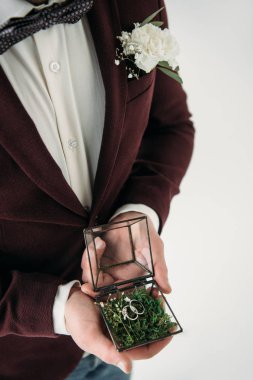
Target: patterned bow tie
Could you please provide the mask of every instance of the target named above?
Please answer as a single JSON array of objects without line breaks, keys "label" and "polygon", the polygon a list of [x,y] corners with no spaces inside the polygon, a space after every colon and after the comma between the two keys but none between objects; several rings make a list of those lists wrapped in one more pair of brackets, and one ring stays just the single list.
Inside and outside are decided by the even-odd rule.
[{"label": "patterned bow tie", "polygon": [[54,3],[49,7],[38,10],[34,9],[22,18],[12,18],[2,25],[0,27],[0,55],[2,54],[12,46],[31,35],[43,29],[46,29],[56,24],[65,23],[76,23],[92,8],[94,0],[69,0],[62,3]]}]

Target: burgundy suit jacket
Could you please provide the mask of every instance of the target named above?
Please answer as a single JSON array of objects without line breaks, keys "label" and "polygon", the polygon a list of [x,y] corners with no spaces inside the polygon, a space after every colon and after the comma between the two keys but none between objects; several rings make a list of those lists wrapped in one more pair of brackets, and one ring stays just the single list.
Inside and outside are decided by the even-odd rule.
[{"label": "burgundy suit jacket", "polygon": [[[179,192],[179,185],[187,169],[192,155],[194,131],[186,101],[186,95],[181,85],[159,71],[154,70],[137,80],[129,80],[123,63],[118,66],[114,64],[117,36],[124,30],[131,30],[134,22],[141,22],[149,15],[164,5],[163,0],[96,0],[93,8],[88,15],[106,91],[106,106],[104,130],[97,172],[93,192],[93,202],[90,210],[82,206],[42,141],[33,122],[25,110],[2,69],[0,67],[0,379],[35,380],[63,380],[74,367],[82,356],[82,352],[69,336],[58,336],[53,332],[52,309],[57,288],[61,284],[77,278],[81,279],[80,261],[84,249],[83,230],[86,226],[106,222],[117,208],[126,203],[143,203],[153,208],[160,217],[160,233],[167,218],[172,197]],[[167,25],[167,15],[164,9],[157,17]]]}]

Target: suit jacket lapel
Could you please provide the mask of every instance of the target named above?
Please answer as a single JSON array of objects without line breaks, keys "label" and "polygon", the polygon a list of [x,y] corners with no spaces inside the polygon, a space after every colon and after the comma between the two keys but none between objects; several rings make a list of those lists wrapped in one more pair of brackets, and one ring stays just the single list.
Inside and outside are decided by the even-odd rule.
[{"label": "suit jacket lapel", "polygon": [[93,214],[99,212],[109,186],[119,147],[121,134],[125,114],[127,91],[127,76],[123,65],[115,66],[115,58],[117,41],[116,36],[121,34],[120,18],[118,12],[117,0],[107,1],[96,1],[93,8],[87,15],[97,54],[104,83],[106,95],[106,99],[105,120],[101,147],[97,171],[94,183],[93,194],[93,204],[92,208]]}]

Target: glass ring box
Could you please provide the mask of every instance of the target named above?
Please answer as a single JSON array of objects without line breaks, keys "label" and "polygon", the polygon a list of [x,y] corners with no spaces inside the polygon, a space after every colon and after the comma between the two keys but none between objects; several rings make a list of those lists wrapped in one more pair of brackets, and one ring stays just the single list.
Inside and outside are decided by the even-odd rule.
[{"label": "glass ring box", "polygon": [[154,269],[150,238],[147,218],[145,215],[140,217],[88,228],[84,230],[84,234],[87,250],[88,266],[90,270],[90,277],[93,288],[97,295],[95,299],[116,349],[122,351],[163,339],[183,331],[176,317],[154,278]]}]

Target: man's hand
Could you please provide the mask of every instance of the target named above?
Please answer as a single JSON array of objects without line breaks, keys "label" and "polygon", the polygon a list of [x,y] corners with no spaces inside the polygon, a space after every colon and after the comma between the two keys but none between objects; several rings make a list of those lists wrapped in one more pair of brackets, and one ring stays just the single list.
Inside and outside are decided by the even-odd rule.
[{"label": "man's hand", "polygon": [[102,326],[104,326],[101,320],[98,307],[94,304],[94,300],[89,297],[76,288],[73,288],[65,307],[65,314],[66,328],[69,333],[75,342],[81,349],[97,356],[102,360],[108,363],[120,367],[124,372],[129,373],[131,370],[131,360],[126,356],[117,352],[111,340],[105,336]]},{"label": "man's hand", "polygon": [[[82,285],[82,291],[78,290],[74,290],[70,296],[66,306],[66,327],[73,339],[80,348],[97,356],[107,363],[118,366],[127,373],[131,371],[131,364],[132,360],[145,359],[151,358],[157,354],[172,340],[173,335],[161,341],[155,342],[121,353],[117,352],[110,338],[106,336],[104,324],[101,320],[99,310],[90,297],[94,297],[96,294],[92,289],[92,283],[86,249],[83,255],[81,266],[83,270],[83,280],[87,282]],[[164,257],[164,252],[163,243],[160,237],[156,231],[150,219],[148,219],[152,249],[155,274],[155,278],[159,286],[164,293],[171,293],[171,288],[168,281],[167,269]],[[138,217],[144,215],[136,212],[127,212],[119,215],[112,220],[114,222]],[[111,284],[114,279],[107,273],[100,278],[101,285]],[[105,242],[100,238],[100,247],[97,247],[97,253],[102,256],[105,249]],[[124,244],[124,235],[113,236],[113,244],[117,241],[119,245]]]},{"label": "man's hand", "polygon": [[[152,252],[153,260],[155,275],[155,279],[161,289],[164,293],[169,294],[172,290],[172,289],[169,283],[168,276],[168,272],[164,256],[164,244],[162,240],[156,230],[150,218],[148,216],[148,222],[150,237]],[[127,212],[119,215],[112,219],[111,222],[118,222],[122,220],[135,218],[145,215],[138,212]]]},{"label": "man's hand", "polygon": [[[155,275],[155,279],[163,292],[169,294],[172,290],[168,278],[168,272],[164,256],[164,245],[162,240],[154,227],[150,218],[148,218],[148,222],[152,252]],[[118,255],[118,252],[124,251],[124,244],[128,244],[129,239],[128,234],[122,232],[121,229],[115,229],[110,237],[111,243],[111,247],[109,247],[112,252],[112,257]],[[97,294],[92,289],[92,282],[90,274],[90,270],[87,252],[85,249],[82,259],[81,266],[83,270],[83,274],[82,278],[84,282],[82,286],[82,291],[87,294],[93,297]],[[125,278],[120,278],[121,275],[129,277],[129,267],[125,267],[128,273],[125,274],[121,266],[118,271],[120,276],[117,278],[117,268],[114,268],[112,277],[109,271],[106,273],[100,272],[99,276],[98,286],[107,286],[117,281],[127,279]],[[110,221],[113,222],[118,222],[123,220],[136,218],[144,215],[138,212],[127,212],[119,215]],[[103,240],[99,239],[99,243],[96,247],[99,258],[103,256],[106,246]],[[130,277],[137,277],[143,275],[143,273],[132,272]],[[141,248],[139,254],[140,254],[139,261],[144,260],[145,262],[145,255],[141,256]],[[94,260],[93,275],[96,271],[96,261]],[[137,237],[140,241],[140,249],[142,243],[138,235]],[[137,267],[132,269],[136,271]],[[136,254],[138,255],[138,249]]]},{"label": "man's hand", "polygon": [[153,357],[165,347],[171,340],[173,336],[167,338],[163,340],[149,344],[121,353],[117,352],[110,338],[108,338],[105,334],[98,307],[94,304],[94,300],[92,299],[77,288],[74,287],[66,304],[65,311],[66,328],[77,345],[83,350],[95,355],[105,362],[117,366],[122,370],[127,373],[131,372],[132,360],[145,359]]}]

